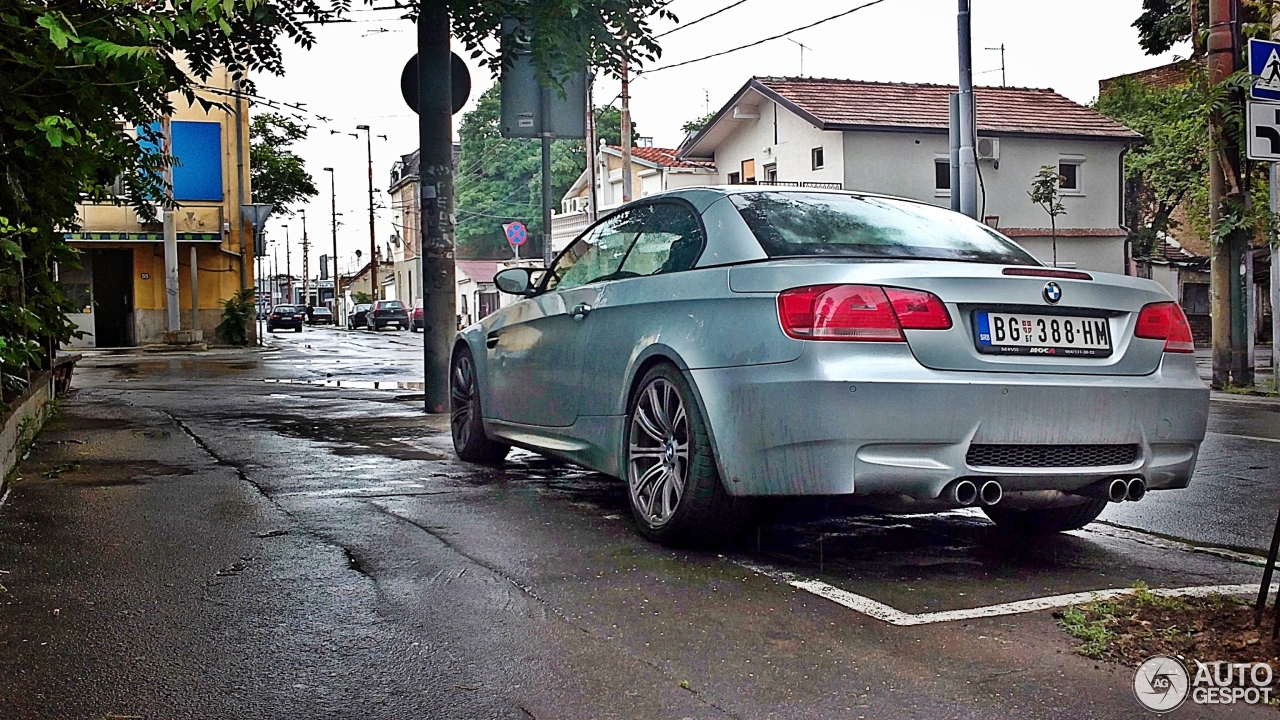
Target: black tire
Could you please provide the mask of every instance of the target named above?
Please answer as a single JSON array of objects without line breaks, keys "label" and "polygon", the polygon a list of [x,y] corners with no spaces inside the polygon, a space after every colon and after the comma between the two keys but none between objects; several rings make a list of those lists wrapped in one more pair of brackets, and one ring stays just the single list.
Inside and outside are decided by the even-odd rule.
[{"label": "black tire", "polygon": [[1100,499],[1089,499],[1082,503],[1066,507],[1023,510],[1004,509],[997,506],[983,508],[983,512],[1001,529],[1017,535],[1040,535],[1058,533],[1082,528],[1095,520],[1108,505],[1108,501]]},{"label": "black tire", "polygon": [[295,328],[295,332],[299,333],[303,332],[303,328],[301,324],[300,324]]},{"label": "black tire", "polygon": [[450,421],[452,438],[456,454],[464,461],[487,465],[497,465],[503,463],[511,447],[491,440],[484,431],[480,398],[473,357],[469,349],[461,345],[454,353],[450,370]]},{"label": "black tire", "polygon": [[725,490],[719,474],[706,425],[689,382],[675,366],[664,363],[652,368],[643,376],[629,405],[624,432],[625,469],[629,502],[639,533],[647,539],[668,546],[700,547],[717,546],[736,538],[749,524],[754,504],[749,498],[734,498]]}]

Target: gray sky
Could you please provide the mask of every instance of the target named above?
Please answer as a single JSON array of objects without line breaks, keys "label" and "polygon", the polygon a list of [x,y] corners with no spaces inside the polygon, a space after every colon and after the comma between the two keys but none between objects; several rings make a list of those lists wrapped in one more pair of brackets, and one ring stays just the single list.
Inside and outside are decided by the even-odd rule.
[{"label": "gray sky", "polygon": [[[415,51],[414,26],[386,11],[359,11],[350,16],[359,22],[317,28],[318,43],[310,52],[291,45],[285,51],[286,75],[258,77],[259,93],[277,101],[306,103],[307,121],[316,127],[298,148],[322,193],[307,206],[307,225],[312,244],[312,273],[318,273],[316,259],[331,249],[328,165],[336,170],[341,268],[354,264],[354,249],[369,250],[365,138],[350,137],[357,124],[369,124],[374,131],[373,150],[373,187],[385,192],[392,162],[417,146],[417,119],[402,101],[399,89],[400,70]],[[1140,12],[1141,0],[973,0],[972,22],[975,84],[1000,85],[1000,53],[983,49],[1005,44],[1007,82],[1011,86],[1050,87],[1078,102],[1088,103],[1097,96],[1097,80],[1169,62],[1175,53],[1154,57],[1143,55],[1131,24]],[[789,37],[806,45],[803,70],[805,76],[903,82],[954,83],[957,77],[955,0],[886,0],[880,4]],[[782,39],[715,59],[641,76],[632,84],[632,112],[639,131],[660,146],[674,147],[682,138],[681,123],[718,108],[753,75],[800,75],[801,47]],[[854,7],[864,0],[747,0],[736,8],[660,39],[664,56],[650,67],[691,59],[774,35]],[[300,274],[301,218],[269,222],[270,237],[279,248],[281,272],[284,265],[284,223],[290,226],[294,274]],[[733,0],[674,0],[669,6],[684,23],[729,5]],[[377,211],[376,236],[381,245],[393,231],[390,208]],[[473,99],[493,83],[488,74],[471,61]],[[602,105],[618,94],[617,81],[598,81],[595,100]],[[659,33],[676,26],[666,22],[657,26]],[[381,191],[377,197],[385,207],[390,199]]]}]

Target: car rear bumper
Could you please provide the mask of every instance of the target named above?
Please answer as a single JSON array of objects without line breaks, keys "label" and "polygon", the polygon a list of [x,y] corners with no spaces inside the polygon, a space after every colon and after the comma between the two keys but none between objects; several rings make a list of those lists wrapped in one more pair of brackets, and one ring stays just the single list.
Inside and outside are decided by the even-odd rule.
[{"label": "car rear bumper", "polygon": [[[1187,486],[1207,424],[1209,391],[1199,379],[1192,355],[1166,355],[1158,371],[1146,376],[1097,376],[936,371],[919,365],[904,344],[861,345],[855,355],[837,343],[811,343],[798,360],[778,364],[690,371],[708,418],[725,486],[734,495],[831,495],[902,496],[919,501],[938,498],[948,483],[960,477],[998,479],[1007,492],[1076,490],[1099,480],[1116,477],[1143,477],[1151,490]],[[967,454],[972,445],[1137,445],[1136,459],[1121,464],[1077,467],[1019,467],[970,464]]]}]

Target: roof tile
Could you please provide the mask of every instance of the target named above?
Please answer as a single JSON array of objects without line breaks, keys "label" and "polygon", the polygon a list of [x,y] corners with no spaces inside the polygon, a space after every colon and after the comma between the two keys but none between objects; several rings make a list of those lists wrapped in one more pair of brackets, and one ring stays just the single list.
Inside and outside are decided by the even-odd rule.
[{"label": "roof tile", "polygon": [[[888,83],[833,79],[770,77],[757,77],[756,81],[835,129],[852,126],[912,129],[945,130],[949,124],[949,94],[956,91],[955,86],[926,84]],[[1141,138],[1138,133],[1049,89],[1001,87],[978,87],[974,89],[978,131],[992,133],[1024,133],[1131,139]]]}]

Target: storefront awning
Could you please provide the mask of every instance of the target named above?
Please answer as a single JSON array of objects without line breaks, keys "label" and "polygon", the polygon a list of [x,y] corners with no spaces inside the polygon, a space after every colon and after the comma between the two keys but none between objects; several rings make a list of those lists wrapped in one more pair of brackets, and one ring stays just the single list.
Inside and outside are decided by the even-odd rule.
[{"label": "storefront awning", "polygon": [[[162,243],[165,235],[161,232],[82,232],[80,233],[64,233],[64,240],[72,242],[149,242]],[[205,233],[177,232],[177,242],[195,242],[222,243],[222,238],[219,233]]]}]

